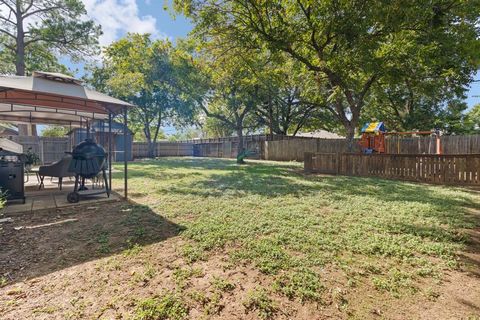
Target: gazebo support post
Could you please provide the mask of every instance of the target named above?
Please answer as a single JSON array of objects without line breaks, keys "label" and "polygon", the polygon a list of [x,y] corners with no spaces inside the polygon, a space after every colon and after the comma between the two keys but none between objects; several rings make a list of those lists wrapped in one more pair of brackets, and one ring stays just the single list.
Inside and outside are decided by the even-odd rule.
[{"label": "gazebo support post", "polygon": [[128,168],[127,159],[127,129],[128,131],[127,122],[127,107],[123,108],[124,128],[123,132],[124,136],[124,186],[124,196],[126,200],[128,197],[128,181],[127,172]]},{"label": "gazebo support post", "polygon": [[90,123],[87,117],[86,122],[86,139],[90,139]]},{"label": "gazebo support post", "polygon": [[110,192],[112,189],[112,142],[112,114],[110,110],[109,109],[108,116],[108,124],[109,128],[108,139],[108,156],[109,174],[109,184]]}]

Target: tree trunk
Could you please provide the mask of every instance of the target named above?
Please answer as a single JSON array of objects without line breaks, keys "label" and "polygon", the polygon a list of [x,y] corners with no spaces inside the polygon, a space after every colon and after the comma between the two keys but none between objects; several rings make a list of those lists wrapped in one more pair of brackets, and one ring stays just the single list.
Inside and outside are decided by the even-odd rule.
[{"label": "tree trunk", "polygon": [[157,156],[156,148],[158,137],[160,130],[162,119],[162,117],[161,108],[158,112],[158,116],[154,134],[152,146],[152,152],[156,154],[154,155]]},{"label": "tree trunk", "polygon": [[[16,1],[17,5],[16,9],[17,13],[16,17],[17,23],[16,51],[16,59],[15,63],[16,69],[16,75],[21,76],[25,76],[25,35],[23,25],[23,19],[22,14],[21,1]],[[19,135],[30,136],[37,136],[36,125],[32,124],[18,124],[18,129]]]},{"label": "tree trunk", "polygon": [[237,164],[243,164],[245,163],[243,153],[245,152],[243,134],[243,127],[242,125],[238,126],[237,124],[238,147],[237,150]]},{"label": "tree trunk", "polygon": [[354,139],[355,131],[355,125],[352,124],[352,122],[349,122],[344,124],[346,132],[347,150],[347,152],[354,152],[355,150],[355,143]]},{"label": "tree trunk", "polygon": [[23,26],[23,18],[22,14],[21,1],[16,1],[16,18],[17,22],[16,27],[17,27],[16,48],[16,75],[23,76],[25,75],[25,34]]},{"label": "tree trunk", "polygon": [[269,129],[270,139],[271,141],[275,140],[273,139],[274,131],[273,126],[274,128],[273,119],[273,110],[271,100],[271,98],[268,103],[268,109],[269,125]]},{"label": "tree trunk", "polygon": [[155,156],[155,143],[150,139],[148,139],[148,157],[150,158],[154,158]]},{"label": "tree trunk", "polygon": [[155,156],[155,144],[152,140],[150,129],[148,126],[148,122],[147,125],[144,126],[144,130],[145,137],[147,141],[148,146],[147,151],[149,159],[150,158],[154,158]]}]

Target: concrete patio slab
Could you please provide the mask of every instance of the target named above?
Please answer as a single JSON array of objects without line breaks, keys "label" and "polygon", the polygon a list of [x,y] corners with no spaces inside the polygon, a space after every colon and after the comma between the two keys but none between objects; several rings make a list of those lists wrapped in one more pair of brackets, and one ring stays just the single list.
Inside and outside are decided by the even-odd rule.
[{"label": "concrete patio slab", "polygon": [[14,213],[18,213],[30,211],[32,210],[33,202],[33,198],[26,198],[25,203],[25,204],[19,203],[21,202],[9,204],[3,209],[3,213],[8,214]]},{"label": "concrete patio slab", "polygon": [[92,189],[81,192],[83,195],[78,203],[69,203],[67,200],[67,194],[73,190],[73,181],[66,181],[62,190],[58,189],[57,181],[48,179],[45,182],[45,187],[38,191],[38,185],[36,180],[30,177],[29,181],[25,186],[25,195],[26,199],[24,204],[20,202],[14,202],[7,204],[2,213],[6,216],[18,214],[18,213],[33,212],[38,210],[51,209],[80,205],[89,204],[91,205],[107,201],[115,201],[121,199],[120,195],[114,192],[108,198],[106,194],[94,195],[90,195],[88,194],[99,192],[99,189],[93,189],[89,186]]}]

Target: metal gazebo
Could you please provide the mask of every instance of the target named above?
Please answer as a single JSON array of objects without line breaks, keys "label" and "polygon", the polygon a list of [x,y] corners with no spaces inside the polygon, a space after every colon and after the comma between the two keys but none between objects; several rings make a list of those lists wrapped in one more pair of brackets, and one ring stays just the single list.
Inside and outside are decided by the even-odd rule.
[{"label": "metal gazebo", "polygon": [[[124,135],[128,132],[127,123],[128,109],[134,107],[134,105],[87,88],[83,86],[81,81],[72,77],[58,73],[40,72],[34,72],[32,76],[0,76],[0,121],[18,124],[53,124],[74,127],[88,126],[93,120],[108,121],[108,127],[111,131],[113,118],[118,115],[123,115]],[[128,197],[127,157],[124,157],[124,197]],[[112,176],[111,165],[112,165],[111,140],[109,140],[108,147],[109,183],[111,187]]]}]

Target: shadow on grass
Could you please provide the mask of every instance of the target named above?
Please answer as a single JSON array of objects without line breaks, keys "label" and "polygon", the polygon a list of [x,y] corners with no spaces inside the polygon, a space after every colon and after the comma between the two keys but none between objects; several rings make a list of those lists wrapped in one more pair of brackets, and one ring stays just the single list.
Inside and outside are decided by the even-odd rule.
[{"label": "shadow on grass", "polygon": [[[288,196],[298,197],[298,202],[304,204],[310,202],[311,206],[324,205],[337,207],[341,214],[358,218],[358,224],[371,224],[372,234],[385,232],[391,235],[409,235],[439,243],[464,243],[469,239],[459,229],[464,228],[473,228],[480,224],[478,215],[472,213],[480,208],[480,203],[466,188],[446,188],[414,183],[373,178],[303,175],[299,173],[299,165],[252,162],[244,166],[238,166],[232,160],[216,159],[177,159],[165,159],[132,165],[131,176],[145,178],[146,184],[143,189],[154,186],[156,179],[165,179],[165,183],[154,191],[160,198],[162,194],[181,195],[183,200],[187,196],[206,197],[205,201],[215,201],[223,197],[242,199],[251,195],[269,198]],[[387,207],[384,216],[381,212],[382,206]],[[398,206],[399,214],[394,210]],[[375,213],[367,212],[376,209]],[[368,201],[368,205],[361,206]]]},{"label": "shadow on grass", "polygon": [[[135,167],[137,166],[143,170],[153,169],[155,172],[162,171],[169,169],[178,168],[197,170],[234,170],[239,167],[234,160],[230,159],[206,158],[195,158],[185,157],[183,158],[168,157],[164,158],[160,158],[155,160],[148,160],[135,162],[131,163],[129,169],[129,175],[135,176]],[[131,168],[134,171],[130,171]]]},{"label": "shadow on grass", "polygon": [[[461,191],[453,197],[446,197],[434,187],[424,184],[372,178],[337,176],[320,176],[311,175],[303,176],[298,171],[298,166],[284,164],[280,165],[266,162],[251,162],[246,165],[237,165],[234,160],[205,158],[164,158],[159,160],[139,162],[129,167],[129,178],[154,178],[172,180],[172,184],[168,192],[201,196],[224,196],[228,190],[231,197],[237,191],[239,198],[249,193],[268,197],[291,195],[299,197],[315,195],[320,192],[327,193],[331,197],[340,201],[346,201],[353,196],[365,196],[382,202],[387,201],[402,203],[412,202],[431,205],[439,209],[431,213],[440,218],[445,211],[445,218],[452,218],[452,210],[465,208],[480,209],[480,203],[474,201],[466,195],[468,190],[464,188],[456,188]],[[189,169],[193,172],[175,172],[176,169]],[[188,181],[177,181],[184,178],[196,176]],[[115,175],[116,179],[121,176]]]},{"label": "shadow on grass", "polygon": [[85,206],[69,207],[58,210],[49,210],[37,211],[32,214],[17,215],[13,216],[13,223],[3,224],[0,236],[0,275],[6,279],[9,284],[29,278],[34,278],[89,261],[116,254],[133,247],[143,246],[159,242],[175,236],[185,228],[155,214],[148,206],[133,205],[123,201],[117,201]]}]

